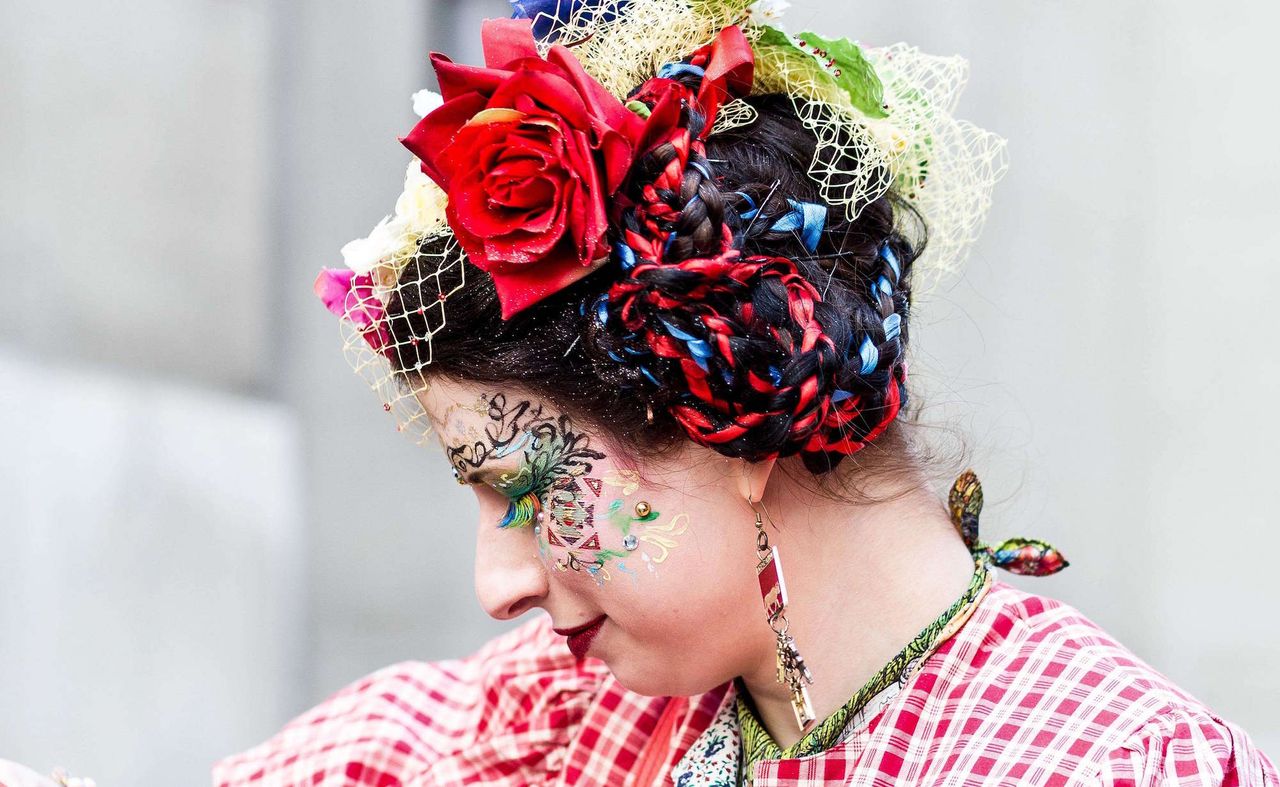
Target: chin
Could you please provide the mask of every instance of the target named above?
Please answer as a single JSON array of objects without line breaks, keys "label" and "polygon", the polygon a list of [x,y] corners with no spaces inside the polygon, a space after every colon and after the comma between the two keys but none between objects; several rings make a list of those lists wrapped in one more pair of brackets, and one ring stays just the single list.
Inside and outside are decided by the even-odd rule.
[{"label": "chin", "polygon": [[690,664],[688,654],[675,654],[670,660],[656,661],[652,659],[638,659],[634,653],[603,660],[620,684],[629,691],[645,696],[692,696],[705,693],[729,680],[734,676],[713,676],[696,664]]}]

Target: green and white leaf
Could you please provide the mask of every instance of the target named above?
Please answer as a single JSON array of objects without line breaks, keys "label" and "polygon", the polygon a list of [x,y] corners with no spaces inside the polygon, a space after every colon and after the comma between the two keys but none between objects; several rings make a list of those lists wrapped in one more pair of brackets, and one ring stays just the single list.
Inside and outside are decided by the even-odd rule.
[{"label": "green and white leaf", "polygon": [[[828,39],[808,31],[792,36],[775,27],[762,24],[755,45],[758,49],[774,47],[801,53],[807,68],[812,68],[811,76],[817,79],[825,79],[848,95],[851,104],[869,118],[886,118],[887,114],[883,107],[883,86],[873,67],[856,44],[846,38]],[[815,53],[815,49],[825,53],[825,59]]]}]

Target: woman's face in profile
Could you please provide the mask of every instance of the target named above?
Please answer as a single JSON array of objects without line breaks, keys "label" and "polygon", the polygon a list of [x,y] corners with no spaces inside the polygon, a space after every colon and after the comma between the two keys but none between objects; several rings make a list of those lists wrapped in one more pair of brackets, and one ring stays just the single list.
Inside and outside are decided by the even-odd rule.
[{"label": "woman's face in profile", "polygon": [[491,617],[510,620],[536,606],[547,610],[556,629],[574,629],[604,617],[594,635],[569,637],[570,649],[604,660],[627,689],[650,695],[700,694],[744,671],[745,631],[772,641],[772,634],[764,624],[755,571],[755,520],[732,475],[733,461],[692,444],[659,463],[624,457],[604,433],[511,384],[479,384],[436,377],[420,397],[456,478],[472,488],[479,504],[475,581],[478,598]]}]

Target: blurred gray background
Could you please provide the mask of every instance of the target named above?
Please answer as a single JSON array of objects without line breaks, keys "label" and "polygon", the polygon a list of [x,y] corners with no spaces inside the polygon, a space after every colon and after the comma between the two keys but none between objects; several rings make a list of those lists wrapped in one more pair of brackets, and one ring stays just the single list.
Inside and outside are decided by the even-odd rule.
[{"label": "blurred gray background", "polygon": [[[218,0],[39,3],[0,3],[0,250],[4,284],[0,342],[0,755],[46,772],[58,764],[108,785],[206,784],[212,760],[264,740],[291,717],[357,677],[397,660],[462,656],[505,627],[485,618],[472,593],[473,504],[440,457],[405,440],[342,358],[337,322],[310,293],[315,272],[392,209],[408,154],[395,140],[413,125],[409,94],[430,84],[427,50],[476,59],[479,18],[506,13],[505,2]],[[1043,536],[1067,552],[1073,567],[1051,579],[1017,583],[1073,603],[1165,673],[1248,730],[1273,757],[1280,755],[1279,517],[1276,513],[1280,383],[1275,296],[1280,289],[1280,165],[1275,154],[1274,42],[1280,7],[1267,2],[970,0],[964,2],[811,0],[794,3],[785,24],[969,57],[972,77],[959,114],[1009,137],[1012,166],[968,269],[916,306],[912,375],[933,419],[967,432],[987,495],[986,534]]]}]

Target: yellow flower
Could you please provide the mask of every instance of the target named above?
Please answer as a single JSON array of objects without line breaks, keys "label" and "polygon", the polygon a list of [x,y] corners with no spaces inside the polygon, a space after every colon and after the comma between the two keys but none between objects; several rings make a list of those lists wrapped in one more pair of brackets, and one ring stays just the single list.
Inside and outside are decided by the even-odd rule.
[{"label": "yellow flower", "polygon": [[382,291],[389,291],[394,289],[397,285],[399,275],[404,265],[398,265],[393,261],[389,263],[380,263],[375,266],[370,273],[375,286]]},{"label": "yellow flower", "polygon": [[906,151],[909,141],[903,131],[889,119],[875,119],[866,121],[866,128],[879,146],[888,154],[891,159],[895,159]]}]

